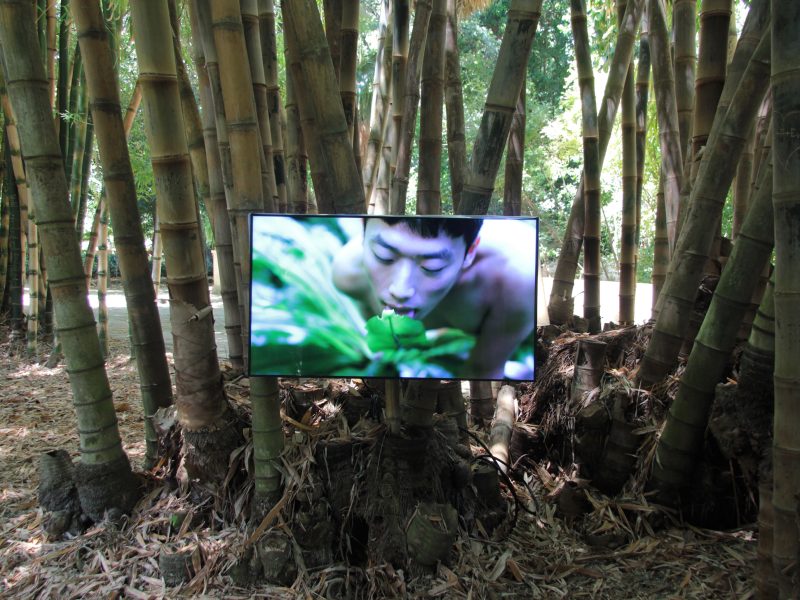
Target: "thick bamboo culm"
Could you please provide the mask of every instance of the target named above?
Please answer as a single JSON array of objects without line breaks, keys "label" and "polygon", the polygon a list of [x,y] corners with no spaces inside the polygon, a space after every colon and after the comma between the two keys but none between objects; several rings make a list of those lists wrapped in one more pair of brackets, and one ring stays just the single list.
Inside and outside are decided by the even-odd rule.
[{"label": "thick bamboo culm", "polygon": [[[638,182],[637,157],[636,92],[634,78],[634,62],[632,57],[626,78],[621,101],[622,172],[622,214],[620,260],[619,307],[618,317],[620,325],[629,325],[634,323],[634,310],[636,291],[636,270],[637,224],[639,220],[637,202],[637,186]],[[627,1],[618,1],[618,17],[621,22],[626,8]]]},{"label": "thick bamboo culm", "polygon": [[273,169],[278,197],[277,210],[282,213],[288,210],[284,140],[282,120],[283,111],[278,84],[278,53],[275,22],[274,0],[258,0],[258,13],[261,44],[261,51],[267,89],[267,97],[268,113],[272,138]]},{"label": "thick bamboo culm", "polygon": [[419,157],[417,195],[417,214],[435,215],[442,213],[441,186],[442,133],[445,58],[444,54],[446,15],[446,0],[433,0],[424,52],[421,77],[420,136],[418,147]]},{"label": "thick bamboo culm", "polygon": [[228,344],[228,357],[234,369],[244,369],[242,328],[241,323],[242,315],[239,309],[234,253],[230,220],[228,216],[226,194],[224,183],[225,175],[222,170],[221,149],[219,144],[211,86],[201,37],[197,11],[194,3],[190,3],[190,13],[191,27],[194,39],[192,46],[193,56],[198,78],[201,110],[200,114],[208,177],[208,207],[213,230],[215,246],[217,252],[218,276],[222,298],[226,337]]},{"label": "thick bamboo culm", "polygon": [[[83,472],[76,479],[83,488],[80,499],[92,496],[95,502],[83,507],[95,520],[101,518],[105,509],[116,507],[128,512],[136,498],[130,465],[121,443],[111,392],[103,363],[91,308],[88,301],[80,254],[68,201],[67,185],[53,122],[44,69],[36,51],[37,43],[31,3],[0,1],[0,37],[3,41],[9,95],[19,118],[21,146],[24,150],[39,232],[46,256],[60,257],[49,264],[51,289],[77,416],[81,457],[78,469]],[[95,485],[92,481],[102,481],[102,488]]]},{"label": "thick bamboo culm", "polygon": [[458,36],[458,13],[455,0],[447,0],[447,17],[445,47],[445,100],[447,131],[448,162],[450,171],[451,192],[454,214],[459,212],[461,193],[463,189],[466,158],[465,121],[461,78],[460,63],[457,40]]},{"label": "thick bamboo culm", "polygon": [[369,134],[366,151],[363,162],[362,177],[367,208],[370,213],[374,212],[372,195],[378,172],[379,159],[387,129],[391,79],[391,30],[388,26],[391,15],[392,0],[382,0],[381,7],[377,45],[376,60],[373,77],[371,105],[369,120]]},{"label": "thick bamboo culm", "polygon": [[[318,205],[321,211],[330,210],[341,213],[357,213],[364,208],[364,193],[360,175],[357,170],[352,148],[352,137],[348,136],[347,125],[341,103],[327,101],[338,87],[330,61],[326,60],[326,44],[316,5],[312,0],[292,0],[284,3],[283,8],[284,21],[287,32],[286,38],[302,42],[302,46],[297,48],[297,59],[308,107],[313,114],[320,143],[321,163],[315,167],[312,156],[312,171],[321,166],[329,176],[328,197],[317,196]],[[305,106],[301,101],[301,118]]]},{"label": "thick bamboo culm", "polygon": [[661,163],[664,173],[665,207],[670,256],[674,251],[679,231],[680,194],[683,177],[683,150],[680,145],[680,132],[675,94],[675,84],[671,58],[668,29],[662,0],[648,0],[648,12],[652,61],[654,94],[656,99],[659,136],[662,159]]},{"label": "thick bamboo culm", "polygon": [[262,151],[259,155],[261,166],[262,188],[262,210],[273,213],[277,208],[279,202],[275,177],[270,119],[268,107],[267,87],[264,67],[257,0],[240,0],[241,19],[252,83],[253,96]]},{"label": "thick bamboo culm", "polygon": [[713,238],[708,232],[717,227],[727,189],[732,179],[744,141],[743,137],[753,122],[761,99],[766,90],[769,73],[769,36],[763,36],[758,49],[754,52],[726,114],[716,117],[707,151],[703,154],[701,172],[693,189],[680,242],[670,264],[669,274],[659,302],[658,320],[646,352],[641,362],[639,374],[641,384],[648,387],[661,380],[673,366],[687,330],[697,291]]},{"label": "thick bamboo culm", "polygon": [[697,58],[696,47],[696,22],[697,0],[674,0],[672,5],[673,11],[674,57],[674,72],[676,105],[680,138],[679,146],[683,157],[686,156],[688,145],[691,135],[695,89],[695,74]]},{"label": "thick bamboo culm", "polygon": [[658,442],[651,478],[660,489],[677,489],[689,483],[692,477],[692,467],[696,462],[701,451],[716,385],[722,378],[735,343],[739,327],[761,273],[773,248],[772,168],[763,170],[759,189],[742,229],[740,237],[722,274],[688,360],[677,395],[671,406],[664,430]]},{"label": "thick bamboo culm", "polygon": [[304,214],[312,211],[309,199],[308,180],[308,157],[301,124],[298,105],[295,97],[294,86],[291,75],[286,77],[286,100],[285,104],[286,126],[286,161],[287,183],[287,203],[293,213]]},{"label": "thick bamboo culm", "polygon": [[408,186],[411,163],[413,139],[416,129],[416,120],[419,107],[420,93],[419,87],[423,53],[432,10],[431,0],[418,0],[416,7],[405,73],[402,119],[401,117],[399,134],[396,138],[397,142],[395,168],[392,178],[389,202],[389,213],[401,215],[406,213],[406,195]]},{"label": "thick bamboo culm", "polygon": [[5,131],[10,157],[11,169],[16,183],[19,206],[19,232],[22,251],[22,261],[21,265],[22,273],[26,273],[26,254],[28,222],[28,208],[30,204],[30,193],[23,163],[18,131],[13,109],[8,97],[3,72],[0,68],[0,104],[4,113]]},{"label": "thick bamboo culm", "polygon": [[357,101],[356,100],[356,88],[360,0],[349,0],[341,3],[341,12],[340,43],[341,51],[340,60],[339,83],[340,93],[349,137],[353,138],[355,134]]},{"label": "thick bamboo culm", "polygon": [[[628,2],[623,20],[620,26],[603,98],[600,104],[601,109],[598,116],[599,144],[599,152],[601,167],[604,159],[623,89],[627,68],[631,59],[644,3],[644,0],[635,0]],[[572,291],[583,241],[584,218],[583,181],[581,181],[575,195],[566,227],[557,265],[553,278],[553,285],[548,303],[548,312],[551,322],[555,324],[565,323],[572,315],[573,309]]]},{"label": "thick bamboo culm", "polygon": [[542,0],[512,0],[509,7],[507,22],[497,60],[487,94],[484,110],[470,160],[465,173],[465,181],[459,206],[459,212],[465,214],[485,214],[488,208],[502,154],[513,117],[514,109],[527,73],[528,58],[541,13]]},{"label": "thick bamboo culm", "polygon": [[584,227],[584,301],[583,314],[589,323],[589,333],[598,333],[600,329],[600,217],[601,210],[600,197],[600,179],[599,136],[593,74],[589,41],[586,10],[584,0],[570,0],[571,20],[580,90],[582,114],[583,161]]},{"label": "thick bamboo culm", "polygon": [[774,183],[773,196],[775,223],[775,285],[774,289],[775,329],[773,460],[773,490],[772,501],[774,514],[773,563],[777,579],[780,599],[797,597],[800,572],[800,525],[797,518],[798,499],[800,495],[800,373],[797,366],[800,353],[800,269],[798,265],[800,254],[800,155],[798,151],[798,131],[800,127],[800,3],[772,0],[772,73]]},{"label": "thick bamboo culm", "polygon": [[526,86],[524,82],[517,102],[511,128],[509,132],[506,153],[503,202],[503,214],[509,216],[520,216],[522,206],[522,191],[526,117]]}]

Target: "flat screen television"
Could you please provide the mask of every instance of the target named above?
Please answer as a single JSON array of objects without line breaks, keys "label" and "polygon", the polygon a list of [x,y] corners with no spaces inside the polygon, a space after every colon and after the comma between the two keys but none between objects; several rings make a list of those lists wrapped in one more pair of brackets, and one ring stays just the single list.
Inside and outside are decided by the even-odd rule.
[{"label": "flat screen television", "polygon": [[538,249],[538,219],[521,217],[284,215],[260,214],[251,217],[250,375],[301,377],[480,379],[533,380],[535,373],[535,343]]}]

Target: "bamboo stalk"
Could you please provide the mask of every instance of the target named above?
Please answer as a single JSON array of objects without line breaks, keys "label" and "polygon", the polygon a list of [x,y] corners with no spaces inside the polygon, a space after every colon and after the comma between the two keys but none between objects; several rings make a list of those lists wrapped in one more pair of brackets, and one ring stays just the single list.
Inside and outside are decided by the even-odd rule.
[{"label": "bamboo stalk", "polygon": [[466,156],[465,121],[460,61],[457,41],[458,37],[458,13],[456,0],[447,0],[447,16],[445,50],[445,100],[447,127],[447,141],[451,186],[451,194],[454,213],[458,213],[464,183]]},{"label": "bamboo stalk", "polygon": [[[620,26],[603,98],[600,104],[601,109],[598,118],[599,142],[599,151],[601,167],[604,159],[623,89],[624,83],[643,9],[644,0],[634,0],[628,3],[623,20]],[[581,181],[576,192],[566,227],[548,304],[548,313],[551,322],[555,324],[565,323],[573,311],[573,303],[572,292],[583,239],[584,220],[583,181]]]},{"label": "bamboo stalk", "polygon": [[417,196],[417,214],[442,214],[441,191],[442,124],[443,112],[445,58],[444,52],[446,15],[446,0],[434,0],[430,18],[423,59],[421,78],[421,97],[419,153]]},{"label": "bamboo stalk", "polygon": [[[619,324],[624,325],[633,325],[636,289],[637,224],[639,220],[637,201],[638,174],[637,163],[637,151],[636,94],[634,79],[634,64],[632,58],[623,90],[621,105],[622,167],[622,214],[620,260],[619,309]],[[624,15],[625,2],[619,2],[618,7],[620,20]]]},{"label": "bamboo stalk", "polygon": [[27,251],[28,257],[28,265],[26,273],[29,296],[29,309],[27,319],[27,353],[34,358],[37,354],[38,346],[39,319],[43,302],[39,287],[39,255],[38,232],[35,213],[31,211],[28,221]]},{"label": "bamboo stalk", "polygon": [[491,429],[489,450],[491,454],[499,461],[501,472],[506,473],[510,467],[509,450],[509,444],[516,419],[516,393],[513,387],[509,385],[504,385],[497,395],[497,401]]},{"label": "bamboo stalk", "polygon": [[419,107],[420,93],[419,87],[422,62],[420,59],[424,49],[432,10],[431,0],[421,0],[417,2],[409,49],[405,74],[402,118],[400,122],[400,129],[397,139],[395,170],[393,174],[389,202],[389,213],[394,214],[405,214],[406,206],[406,197],[411,161],[413,139],[416,129],[416,118]]},{"label": "bamboo stalk", "polygon": [[509,216],[517,216],[521,215],[522,199],[522,190],[526,117],[526,86],[524,83],[515,110],[514,116],[509,134],[506,152],[505,174],[504,181],[503,214]]},{"label": "bamboo stalk", "polygon": [[109,354],[109,324],[107,298],[108,276],[108,212],[105,208],[101,213],[99,226],[98,247],[97,289],[98,307],[98,338],[100,342],[101,350],[103,357],[107,358]]},{"label": "bamboo stalk", "polygon": [[600,197],[600,180],[599,135],[597,119],[597,108],[594,91],[594,79],[588,33],[586,10],[584,0],[571,0],[571,20],[579,82],[582,112],[583,159],[584,225],[584,316],[588,321],[589,333],[596,333],[600,332],[600,214],[601,210]]},{"label": "bamboo stalk", "polygon": [[660,308],[655,328],[646,352],[640,364],[639,376],[641,384],[648,387],[661,380],[674,364],[686,333],[696,294],[713,239],[709,233],[718,223],[727,190],[730,183],[748,131],[754,121],[761,97],[765,93],[769,71],[769,36],[765,35],[753,56],[726,113],[716,118],[710,139],[703,156],[700,174],[692,192],[684,230],[670,264],[670,271],[659,303]]},{"label": "bamboo stalk", "polygon": [[489,88],[479,131],[474,144],[470,162],[466,173],[459,211],[465,214],[485,214],[488,208],[498,168],[522,84],[526,76],[528,59],[541,12],[542,0],[512,0],[509,8],[508,19],[497,61]]},{"label": "bamboo stalk", "polygon": [[800,574],[800,525],[797,521],[797,507],[800,492],[800,372],[797,367],[800,354],[800,269],[798,265],[800,250],[800,156],[798,152],[798,137],[800,104],[800,3],[786,3],[773,0],[771,32],[772,42],[772,73],[774,186],[772,199],[775,213],[775,286],[774,290],[775,328],[773,471],[773,490],[772,501],[774,513],[773,565],[777,579],[780,598],[792,598],[798,594],[797,578]]},{"label": "bamboo stalk", "polygon": [[392,0],[382,0],[381,7],[375,67],[373,77],[371,107],[369,118],[370,129],[362,171],[362,179],[364,184],[365,202],[369,208],[373,205],[372,195],[378,172],[379,159],[387,129],[390,93],[391,89],[391,55],[392,31],[388,26],[392,13]]}]

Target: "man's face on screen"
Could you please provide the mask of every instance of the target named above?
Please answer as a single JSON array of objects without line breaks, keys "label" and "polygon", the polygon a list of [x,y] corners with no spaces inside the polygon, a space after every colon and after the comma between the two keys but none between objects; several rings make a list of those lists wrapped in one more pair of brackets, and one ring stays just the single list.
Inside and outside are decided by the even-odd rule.
[{"label": "man's face on screen", "polygon": [[424,237],[414,232],[403,222],[391,226],[382,219],[367,219],[364,238],[363,259],[373,293],[383,307],[416,319],[423,319],[440,303],[457,281],[463,270],[472,263],[477,240],[468,253],[464,237],[453,238],[441,231],[433,238]]}]

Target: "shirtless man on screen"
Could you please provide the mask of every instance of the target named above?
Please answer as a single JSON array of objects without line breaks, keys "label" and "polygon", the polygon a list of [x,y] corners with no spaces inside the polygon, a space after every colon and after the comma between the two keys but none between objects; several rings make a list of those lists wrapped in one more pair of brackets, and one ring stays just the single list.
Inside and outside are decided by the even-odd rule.
[{"label": "shirtless man on screen", "polygon": [[475,379],[532,378],[532,369],[525,373],[505,373],[506,362],[518,345],[531,334],[536,325],[535,300],[536,255],[535,250],[535,228],[523,222],[506,220],[405,218],[401,219],[366,218],[363,237],[354,238],[343,247],[333,262],[334,283],[339,290],[355,299],[361,306],[365,316],[380,314],[387,309],[422,321],[427,329],[454,327],[476,336],[476,343],[463,369],[464,374]]}]

